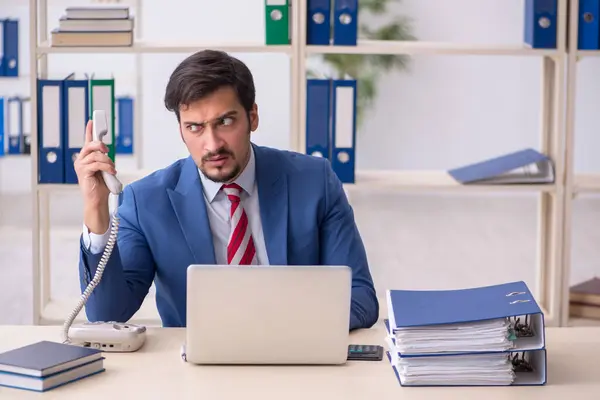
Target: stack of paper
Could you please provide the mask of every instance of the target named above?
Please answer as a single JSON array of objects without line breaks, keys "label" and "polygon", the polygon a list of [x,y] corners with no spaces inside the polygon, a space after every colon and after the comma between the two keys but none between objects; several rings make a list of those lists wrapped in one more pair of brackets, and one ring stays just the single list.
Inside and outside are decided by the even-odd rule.
[{"label": "stack of paper", "polygon": [[503,353],[457,355],[452,357],[438,356],[409,358],[403,357],[397,359],[396,364],[397,371],[401,378],[403,385],[509,385],[514,381],[515,375],[511,360]]},{"label": "stack of paper", "polygon": [[511,324],[506,318],[478,321],[468,323],[461,323],[414,327],[400,327],[395,330],[396,349],[403,354],[423,354],[449,352],[505,351],[514,347],[514,343],[511,339]]},{"label": "stack of paper", "polygon": [[[430,291],[388,290],[387,295],[388,308],[387,331],[388,356],[401,385],[406,386],[425,385],[486,385],[545,384],[545,346],[543,314],[523,281],[486,287],[456,290]],[[528,374],[521,377],[520,372]]]}]

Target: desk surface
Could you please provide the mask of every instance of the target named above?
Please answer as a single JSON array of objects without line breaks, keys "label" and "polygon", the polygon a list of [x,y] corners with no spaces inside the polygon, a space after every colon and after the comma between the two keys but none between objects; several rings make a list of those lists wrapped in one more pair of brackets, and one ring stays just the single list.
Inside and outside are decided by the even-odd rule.
[{"label": "desk surface", "polygon": [[[408,388],[400,386],[385,356],[382,362],[353,361],[341,366],[197,366],[183,362],[178,354],[185,337],[185,330],[173,328],[150,328],[143,348],[135,353],[106,353],[105,372],[42,394],[20,390],[0,387],[0,398],[14,400],[43,398],[64,400],[75,399],[165,399],[172,396],[176,399],[226,399],[329,400],[432,399],[475,399],[480,400],[513,399],[600,399],[600,328],[596,327],[547,328],[548,370],[548,385],[537,387],[428,388]],[[0,352],[41,340],[60,341],[61,326],[0,326]],[[372,329],[353,332],[350,340],[354,343],[377,343],[383,345],[385,335],[383,326],[379,324]]]}]

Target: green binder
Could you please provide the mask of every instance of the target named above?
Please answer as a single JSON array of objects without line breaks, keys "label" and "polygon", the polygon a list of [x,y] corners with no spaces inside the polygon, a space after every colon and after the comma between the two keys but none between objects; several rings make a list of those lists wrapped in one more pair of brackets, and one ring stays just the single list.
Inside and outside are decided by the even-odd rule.
[{"label": "green binder", "polygon": [[290,0],[265,0],[265,7],[266,45],[286,45],[290,44],[290,27],[289,23],[290,7]]},{"label": "green binder", "polygon": [[103,140],[109,150],[108,157],[115,163],[115,145],[116,141],[115,136],[115,90],[114,79],[97,79],[92,76],[89,80],[90,84],[89,88],[90,104],[90,120],[92,117],[94,110],[104,110],[106,113],[109,131]]}]

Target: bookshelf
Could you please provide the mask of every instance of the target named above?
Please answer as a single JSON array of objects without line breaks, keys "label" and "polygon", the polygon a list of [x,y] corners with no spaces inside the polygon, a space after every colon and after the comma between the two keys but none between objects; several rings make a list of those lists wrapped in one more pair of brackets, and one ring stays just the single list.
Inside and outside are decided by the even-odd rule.
[{"label": "bookshelf", "polygon": [[[537,298],[543,308],[548,326],[561,324],[565,301],[563,288],[563,234],[565,209],[564,158],[565,117],[563,112],[567,96],[564,83],[567,76],[567,61],[570,57],[567,51],[566,34],[567,0],[559,0],[558,45],[556,49],[532,49],[525,46],[513,46],[425,42],[359,41],[358,46],[344,47],[306,45],[307,1],[291,1],[291,45],[271,46],[255,43],[148,43],[143,41],[141,14],[142,0],[120,1],[135,8],[136,22],[136,43],[133,47],[83,48],[55,48],[48,44],[46,20],[48,0],[29,0],[30,12],[30,60],[32,104],[32,132],[36,132],[36,77],[47,72],[46,59],[54,54],[76,53],[83,55],[91,53],[129,53],[133,54],[190,53],[206,48],[219,49],[230,52],[287,54],[290,58],[291,88],[290,111],[290,136],[292,149],[303,153],[305,146],[306,88],[307,56],[330,53],[427,55],[511,56],[537,57],[543,60],[540,75],[542,80],[539,149],[552,157],[555,163],[556,182],[552,184],[512,185],[495,184],[463,186],[453,181],[445,171],[357,171],[356,184],[346,185],[346,190],[383,188],[405,191],[475,193],[533,192],[539,197],[537,252]],[[50,269],[48,253],[49,231],[47,212],[48,196],[55,192],[79,189],[74,185],[37,184],[37,135],[32,136],[31,172],[33,231],[32,242],[33,312],[35,325],[61,323],[77,300],[68,303],[52,302],[49,291]],[[134,318],[136,322],[156,321],[157,315],[150,295],[146,303]],[[139,168],[142,164],[140,154],[137,163],[138,169],[118,172],[125,185],[149,173]],[[137,58],[137,96],[141,96],[141,59]],[[142,138],[136,121],[134,141],[139,150]],[[135,121],[142,120],[141,106],[136,105]]]},{"label": "bookshelf", "polygon": [[570,0],[569,18],[568,49],[577,49],[568,53],[568,70],[566,86],[567,99],[565,113],[566,124],[565,141],[565,162],[564,185],[565,190],[564,213],[564,230],[562,270],[563,276],[561,282],[560,292],[558,296],[562,299],[562,305],[560,326],[568,326],[570,321],[569,302],[569,296],[573,249],[572,243],[573,229],[573,204],[577,199],[577,195],[600,193],[600,173],[575,173],[575,143],[576,131],[575,127],[576,111],[576,93],[578,69],[578,63],[585,58],[594,57],[600,57],[600,50],[578,50],[578,35],[579,24],[578,11],[580,0]]}]

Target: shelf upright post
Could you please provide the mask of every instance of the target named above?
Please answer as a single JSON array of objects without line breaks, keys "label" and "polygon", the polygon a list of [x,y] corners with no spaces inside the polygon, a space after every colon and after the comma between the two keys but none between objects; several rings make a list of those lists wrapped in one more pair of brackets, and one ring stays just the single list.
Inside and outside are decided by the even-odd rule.
[{"label": "shelf upright post", "polygon": [[[40,237],[38,243],[39,248],[37,260],[38,266],[40,285],[39,299],[41,311],[39,321],[36,323],[44,324],[44,310],[51,300],[51,271],[50,248],[50,198],[52,193],[44,190],[40,191],[38,186],[36,186],[36,195],[38,198],[38,211],[37,215],[38,230],[33,232]],[[44,43],[50,44],[48,37],[48,0],[40,0],[38,7],[38,15],[37,19],[39,40],[36,44],[35,52],[37,53],[37,43]],[[46,79],[49,77],[48,54],[41,54],[39,57],[39,67],[36,77],[36,86],[31,89],[37,91],[37,78]],[[37,170],[33,171],[37,177]]]},{"label": "shelf upright post", "polygon": [[[134,146],[134,151],[137,169],[140,170],[144,168],[143,145],[143,125],[142,121],[143,117],[143,63],[143,56],[142,52],[135,52],[136,74],[136,89],[134,101],[134,120],[133,124]],[[137,42],[143,38],[143,20],[142,16],[143,0],[135,0],[135,7],[134,41]]]},{"label": "shelf upright post", "polygon": [[289,20],[290,27],[289,32],[290,32],[291,48],[289,55],[290,75],[290,120],[289,143],[290,150],[294,151],[298,151],[298,141],[300,134],[300,105],[299,94],[301,77],[299,69],[299,65],[300,55],[303,44],[300,37],[301,23],[301,2],[292,0],[290,13],[291,17]]},{"label": "shelf upright post", "polygon": [[569,321],[569,295],[572,247],[572,230],[574,191],[574,150],[575,108],[578,60],[578,20],[579,0],[570,0],[567,66],[566,99],[566,129],[564,154],[565,162],[564,184],[565,188],[563,205],[564,209],[563,232],[562,269],[559,296],[561,303],[561,326],[567,326]]},{"label": "shelf upright post", "polygon": [[540,121],[541,127],[541,151],[551,157],[554,163],[555,175],[555,191],[547,193],[541,192],[539,196],[538,214],[537,251],[537,297],[547,313],[546,319],[548,326],[559,326],[561,319],[561,300],[559,293],[562,274],[563,210],[563,175],[564,171],[563,154],[565,90],[564,83],[566,72],[566,42],[567,0],[560,0],[558,4],[557,52],[556,56],[544,56],[542,60],[542,84]]},{"label": "shelf upright post", "polygon": [[298,94],[297,99],[298,103],[296,108],[298,121],[296,128],[296,138],[295,142],[296,150],[301,153],[306,153],[306,143],[306,60],[307,54],[306,50],[307,42],[307,1],[294,1],[294,3],[298,3],[296,21],[298,25],[297,39],[298,43],[297,51],[292,52],[296,58],[297,72],[297,81],[298,89],[296,93]]},{"label": "shelf upright post", "polygon": [[38,44],[38,4],[37,0],[29,0],[29,23],[30,81],[31,133],[30,141],[31,145],[30,162],[31,160],[31,187],[32,209],[32,220],[31,224],[32,232],[32,269],[31,273],[32,291],[32,321],[34,325],[39,324],[41,313],[40,307],[41,303],[40,298],[39,237],[39,192],[37,175],[38,165],[38,146],[37,123],[37,92],[38,58],[37,52]]}]

